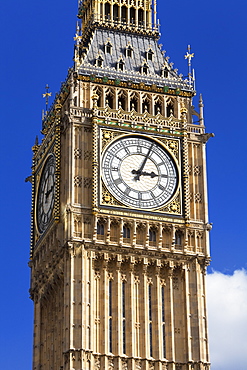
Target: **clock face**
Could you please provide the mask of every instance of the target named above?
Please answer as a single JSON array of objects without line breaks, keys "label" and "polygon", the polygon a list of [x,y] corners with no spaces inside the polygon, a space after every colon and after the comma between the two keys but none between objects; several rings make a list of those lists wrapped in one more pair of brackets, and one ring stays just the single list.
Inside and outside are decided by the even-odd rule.
[{"label": "clock face", "polygon": [[177,188],[178,180],[177,170],[174,161],[168,152],[160,145],[155,141],[139,136],[129,136],[118,139],[108,146],[103,155],[102,162],[102,170],[103,180],[110,193],[118,200],[125,205],[133,208],[146,209],[152,209],[159,208],[168,202],[173,196]]},{"label": "clock face", "polygon": [[40,181],[37,200],[37,205],[36,214],[38,229],[41,234],[46,228],[51,218],[54,205],[55,185],[55,159],[54,155],[50,155],[47,160],[42,173]]}]

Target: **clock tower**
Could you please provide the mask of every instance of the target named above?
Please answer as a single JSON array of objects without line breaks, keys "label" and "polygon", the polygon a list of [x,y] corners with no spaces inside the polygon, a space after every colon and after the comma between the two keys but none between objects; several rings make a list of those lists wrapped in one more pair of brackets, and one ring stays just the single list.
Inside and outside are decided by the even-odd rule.
[{"label": "clock tower", "polygon": [[[202,97],[199,101],[199,114],[195,111],[192,101],[196,94],[191,71],[186,78],[179,74],[158,43],[159,29],[155,0],[79,0],[77,32],[75,38],[74,67],[68,71],[68,76],[49,111],[44,116],[42,122],[43,141],[33,146],[32,185],[31,269],[31,297],[34,303],[34,329],[33,370],[209,370],[205,275],[209,259],[209,234],[205,145],[211,134],[205,133]],[[188,52],[189,68],[192,54]]]}]

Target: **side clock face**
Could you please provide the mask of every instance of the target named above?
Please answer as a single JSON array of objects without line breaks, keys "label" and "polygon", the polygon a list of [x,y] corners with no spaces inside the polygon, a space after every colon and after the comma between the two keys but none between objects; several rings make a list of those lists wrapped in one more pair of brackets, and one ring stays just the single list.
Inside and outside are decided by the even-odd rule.
[{"label": "side clock face", "polygon": [[55,183],[55,159],[54,155],[50,155],[47,160],[42,172],[40,180],[37,201],[36,213],[37,225],[40,233],[44,232],[47,226],[51,219],[53,207],[54,207]]},{"label": "side clock face", "polygon": [[159,208],[168,202],[173,196],[176,191],[178,182],[177,168],[174,161],[169,153],[160,145],[156,141],[138,136],[126,136],[115,141],[107,147],[103,155],[102,162],[102,170],[103,180],[110,193],[118,200],[125,205],[133,208],[144,209],[155,209]]}]

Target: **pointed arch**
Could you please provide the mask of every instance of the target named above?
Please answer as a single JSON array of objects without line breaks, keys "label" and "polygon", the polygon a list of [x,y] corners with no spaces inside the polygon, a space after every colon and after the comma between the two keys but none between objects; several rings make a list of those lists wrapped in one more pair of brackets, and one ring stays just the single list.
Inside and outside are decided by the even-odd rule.
[{"label": "pointed arch", "polygon": [[112,110],[114,107],[114,91],[111,89],[107,89],[105,95],[105,103],[106,107],[108,105]]},{"label": "pointed arch", "polygon": [[95,93],[98,97],[97,104],[98,107],[102,107],[103,105],[103,89],[101,87],[97,86],[94,90],[94,95]]},{"label": "pointed arch", "polygon": [[169,117],[173,115],[174,117],[174,106],[175,108],[174,100],[170,98],[169,99],[167,102],[166,107],[166,116]]},{"label": "pointed arch", "polygon": [[146,94],[143,98],[142,103],[142,113],[145,113],[147,111],[150,115],[151,111],[151,98],[150,96]]},{"label": "pointed arch", "polygon": [[128,96],[126,92],[124,91],[120,91],[118,94],[118,104],[117,108],[121,108],[126,111],[127,110],[127,106]]},{"label": "pointed arch", "polygon": [[157,97],[155,100],[154,105],[154,115],[158,115],[159,114],[163,115],[163,110],[164,102],[162,98],[161,97]]},{"label": "pointed arch", "polygon": [[139,107],[140,103],[139,94],[135,93],[133,93],[130,98],[130,110],[134,109],[137,113],[139,111]]}]

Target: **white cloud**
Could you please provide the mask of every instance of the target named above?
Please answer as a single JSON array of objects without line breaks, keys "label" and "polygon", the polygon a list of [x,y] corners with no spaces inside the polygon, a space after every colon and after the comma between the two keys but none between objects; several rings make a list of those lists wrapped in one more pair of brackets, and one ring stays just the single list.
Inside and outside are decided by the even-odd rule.
[{"label": "white cloud", "polygon": [[211,370],[247,370],[247,270],[236,270],[233,275],[226,275],[216,271],[211,274],[207,275],[207,297],[208,313],[209,339],[211,363],[212,363]]}]

